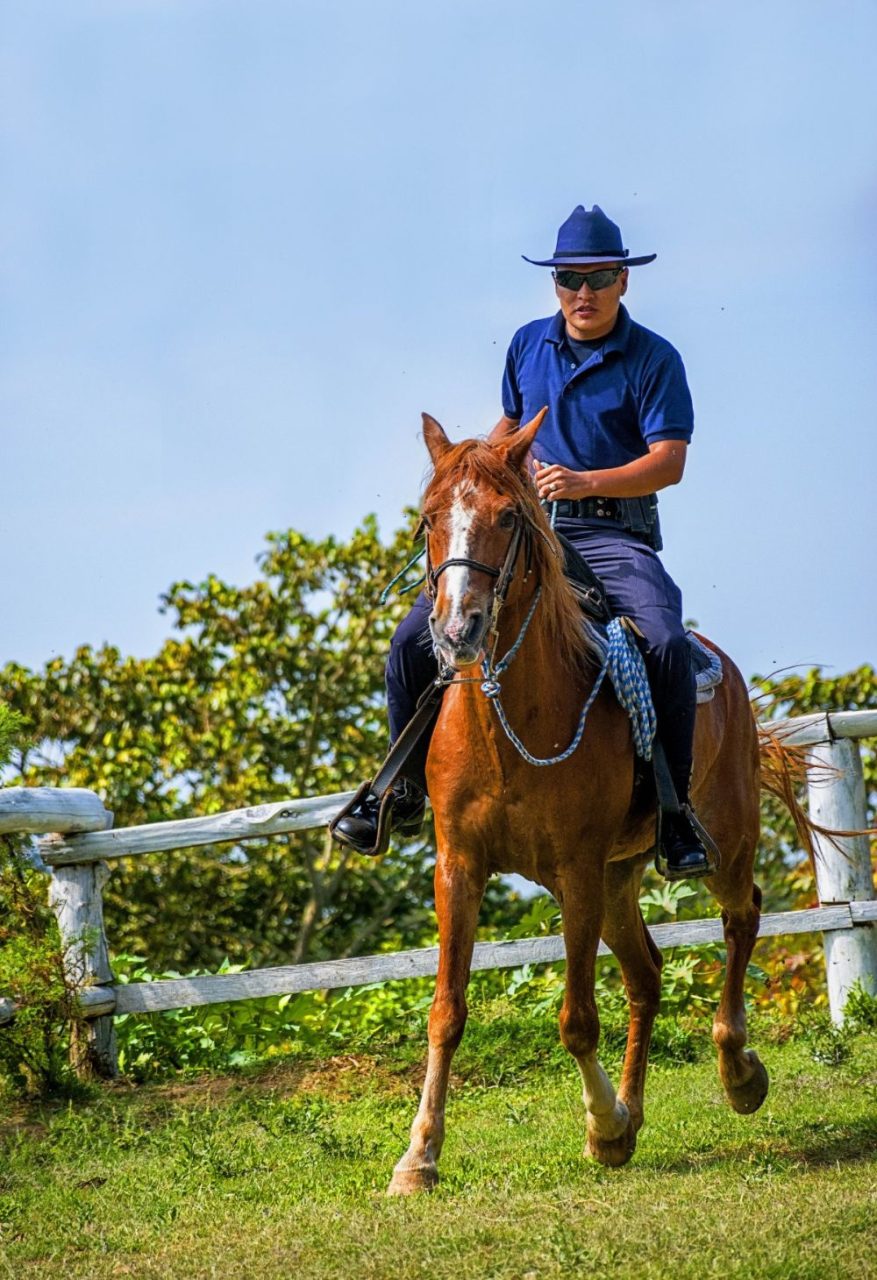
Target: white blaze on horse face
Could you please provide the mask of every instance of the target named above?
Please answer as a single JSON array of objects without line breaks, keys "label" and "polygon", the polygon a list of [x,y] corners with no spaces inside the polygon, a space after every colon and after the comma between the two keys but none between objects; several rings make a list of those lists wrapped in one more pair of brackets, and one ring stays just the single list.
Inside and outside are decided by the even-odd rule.
[{"label": "white blaze on horse face", "polygon": [[[466,622],[466,616],[463,609],[463,602],[469,588],[470,568],[465,565],[452,565],[441,575],[449,607],[443,629],[451,640],[461,631]],[[459,484],[454,491],[451,510],[451,521],[450,540],[447,559],[471,558],[470,544],[472,528],[476,513],[474,508],[466,503],[462,490]]]}]

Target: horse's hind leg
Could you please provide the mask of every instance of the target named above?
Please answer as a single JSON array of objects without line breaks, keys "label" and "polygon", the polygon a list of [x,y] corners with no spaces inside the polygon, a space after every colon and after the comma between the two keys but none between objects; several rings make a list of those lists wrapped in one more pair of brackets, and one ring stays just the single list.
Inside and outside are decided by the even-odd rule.
[{"label": "horse's hind leg", "polygon": [[[745,685],[737,670],[725,659],[726,679],[713,704],[699,708],[700,741],[706,756],[710,755],[709,742],[720,731],[719,750],[700,784],[695,780],[695,801],[722,853],[720,869],[706,882],[721,906],[727,954],[724,988],[713,1024],[713,1038],[718,1050],[719,1075],[731,1106],[740,1113],[751,1113],[760,1107],[768,1093],[768,1074],[756,1053],[746,1049],[747,1030],[743,991],[747,967],[756,941],[760,919],[761,891],[752,878],[760,826],[759,804],[760,782],[758,739]],[[718,730],[714,721],[717,707],[720,714],[724,704],[724,729]],[[699,758],[696,738],[695,761]]]},{"label": "horse's hind leg", "polygon": [[769,1085],[768,1074],[755,1051],[745,1049],[747,1031],[743,992],[746,970],[756,941],[760,916],[761,890],[756,884],[752,886],[752,898],[748,906],[725,908],[721,911],[727,952],[726,976],[721,1000],[713,1022],[713,1038],[718,1050],[719,1075],[731,1106],[735,1111],[745,1114],[753,1112],[761,1106],[767,1096]]},{"label": "horse's hind leg", "polygon": [[[718,1072],[729,1103],[744,1116],[758,1109],[768,1094],[768,1073],[755,1051],[746,1049],[746,1012],[743,997],[746,969],[758,936],[762,892],[752,879],[758,828],[758,792],[749,798],[750,820],[745,822],[746,809],[741,804],[735,833],[731,815],[736,810],[727,804],[722,820],[716,822],[718,845],[722,851],[722,864],[716,875],[707,882],[722,908],[722,924],[727,951],[725,986],[713,1020],[713,1040],[718,1051]],[[734,850],[734,854],[726,856],[727,849]]]},{"label": "horse's hind leg", "polygon": [[479,909],[485,886],[485,878],[461,861],[440,856],[436,869],[436,903],[440,947],[438,972],[428,1027],[429,1045],[427,1069],[420,1105],[412,1127],[409,1148],[396,1166],[388,1190],[388,1194],[405,1195],[434,1187],[438,1181],[437,1163],[444,1139],[444,1112],[452,1057],[462,1037],[467,1015],[466,992]]},{"label": "horse's hind leg", "polygon": [[607,865],[604,883],[606,908],[601,936],[619,960],[629,1005],[630,1020],[622,1074],[618,1097],[627,1106],[634,1129],[638,1131],[643,1125],[644,1090],[652,1028],[660,1000],[662,955],[647,931],[638,903],[638,897],[644,866],[642,862],[630,860]]},{"label": "horse's hind leg", "polygon": [[598,1162],[609,1165],[622,1165],[630,1159],[636,1144],[636,1131],[625,1103],[617,1098],[615,1090],[598,1059],[599,1020],[595,999],[595,963],[602,921],[602,895],[597,885],[588,885],[586,893],[578,886],[558,885],[557,892],[561,903],[566,951],[566,982],[564,1002],[560,1014],[560,1031],[563,1044],[576,1061],[583,1081],[583,1096],[587,1112],[588,1151]]}]

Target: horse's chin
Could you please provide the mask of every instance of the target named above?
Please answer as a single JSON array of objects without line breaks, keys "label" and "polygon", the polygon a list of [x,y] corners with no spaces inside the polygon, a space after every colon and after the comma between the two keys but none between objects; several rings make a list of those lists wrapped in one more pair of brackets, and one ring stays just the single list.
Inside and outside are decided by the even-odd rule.
[{"label": "horse's chin", "polygon": [[445,667],[457,672],[465,670],[480,662],[484,652],[481,647],[464,646],[454,647],[445,644],[436,646],[438,658]]}]

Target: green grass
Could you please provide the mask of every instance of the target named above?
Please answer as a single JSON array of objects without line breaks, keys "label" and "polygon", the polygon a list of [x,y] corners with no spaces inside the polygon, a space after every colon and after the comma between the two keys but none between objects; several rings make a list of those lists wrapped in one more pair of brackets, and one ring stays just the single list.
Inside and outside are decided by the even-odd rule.
[{"label": "green grass", "polygon": [[[519,1016],[507,1006],[473,1019],[455,1065],[440,1188],[431,1196],[399,1201],[383,1195],[393,1164],[405,1147],[422,1074],[421,1053],[407,1043],[375,1046],[371,1053],[280,1062],[247,1074],[166,1085],[108,1087],[84,1103],[21,1107],[0,1124],[0,1277],[281,1277],[326,1278],[491,1277],[514,1280],[564,1276],[773,1278],[874,1277],[877,1269],[877,1041],[865,1031],[845,1042],[843,1053],[812,1055],[826,1035],[766,1044],[767,1026],[754,1038],[772,1074],[772,1093],[758,1115],[738,1117],[725,1105],[705,1038],[680,1037],[681,1061],[673,1061],[673,1036],[650,1075],[646,1126],[633,1162],[623,1170],[604,1170],[582,1157],[584,1119],[574,1065],[557,1052],[553,1016]],[[605,1060],[617,1077],[618,1054],[611,1044]]]}]

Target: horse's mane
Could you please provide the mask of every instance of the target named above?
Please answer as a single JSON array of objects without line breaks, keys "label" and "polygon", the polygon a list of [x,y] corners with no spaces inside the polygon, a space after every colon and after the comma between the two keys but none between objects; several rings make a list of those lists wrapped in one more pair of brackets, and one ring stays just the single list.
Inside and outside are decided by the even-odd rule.
[{"label": "horse's mane", "polygon": [[455,445],[440,457],[427,484],[423,499],[440,506],[444,497],[449,504],[456,485],[486,485],[495,492],[512,498],[530,534],[532,565],[542,592],[536,618],[546,630],[560,662],[570,670],[585,671],[601,652],[600,643],[584,617],[579,602],[564,572],[563,551],[551,528],[531,479],[511,466],[502,452],[484,440],[470,439]]}]

